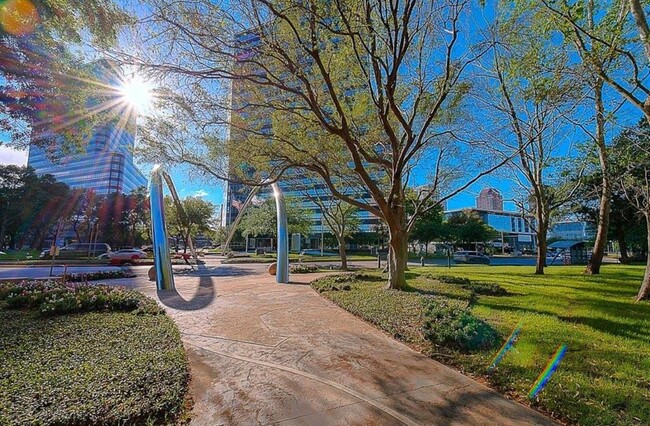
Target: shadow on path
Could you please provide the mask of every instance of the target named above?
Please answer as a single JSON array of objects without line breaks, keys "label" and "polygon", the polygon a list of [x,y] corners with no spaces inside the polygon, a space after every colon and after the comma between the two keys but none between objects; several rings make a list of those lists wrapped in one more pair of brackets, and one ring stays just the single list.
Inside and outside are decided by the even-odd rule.
[{"label": "shadow on path", "polygon": [[212,303],[215,298],[215,288],[212,277],[208,270],[214,268],[207,268],[199,264],[197,270],[190,269],[188,273],[178,274],[180,273],[174,273],[178,275],[193,276],[199,277],[199,284],[198,289],[194,296],[190,300],[186,300],[180,295],[176,289],[170,290],[157,290],[157,295],[162,304],[173,309],[189,311],[200,310]]}]

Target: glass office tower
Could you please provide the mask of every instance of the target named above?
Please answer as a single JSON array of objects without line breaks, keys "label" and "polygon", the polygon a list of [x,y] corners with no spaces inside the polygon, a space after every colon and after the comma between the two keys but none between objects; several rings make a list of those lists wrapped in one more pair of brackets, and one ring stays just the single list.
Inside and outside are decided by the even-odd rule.
[{"label": "glass office tower", "polygon": [[[104,195],[115,192],[128,193],[138,187],[147,185],[147,180],[142,173],[133,162],[133,150],[135,141],[136,117],[132,112],[130,117],[117,117],[110,123],[101,126],[95,129],[85,149],[80,149],[76,152],[61,155],[59,143],[55,140],[46,148],[31,146],[29,150],[28,165],[34,168],[38,175],[51,174],[55,176],[58,181],[63,182],[74,188],[92,189],[98,194]],[[116,74],[120,70],[106,61],[99,61],[92,64],[95,75],[103,81],[117,87],[120,79]]]}]

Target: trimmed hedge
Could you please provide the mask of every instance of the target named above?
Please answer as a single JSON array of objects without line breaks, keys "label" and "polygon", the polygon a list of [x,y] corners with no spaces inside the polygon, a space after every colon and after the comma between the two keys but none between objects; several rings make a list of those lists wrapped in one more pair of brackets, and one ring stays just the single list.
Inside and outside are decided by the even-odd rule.
[{"label": "trimmed hedge", "polygon": [[[13,289],[1,288],[6,302],[0,302],[0,425],[86,425],[173,424],[179,422],[186,410],[189,370],[179,331],[173,322],[160,308],[152,309],[156,302],[136,292],[120,289],[108,292],[110,310],[103,305],[82,305],[84,310],[99,309],[104,312],[89,312],[69,314],[67,309],[53,311],[58,315],[44,317],[42,309],[62,287],[45,286],[39,287],[31,283],[24,283],[22,301],[8,309],[7,300],[18,297]],[[80,287],[68,284],[63,294],[84,293],[98,295],[102,289],[71,291]]]}]

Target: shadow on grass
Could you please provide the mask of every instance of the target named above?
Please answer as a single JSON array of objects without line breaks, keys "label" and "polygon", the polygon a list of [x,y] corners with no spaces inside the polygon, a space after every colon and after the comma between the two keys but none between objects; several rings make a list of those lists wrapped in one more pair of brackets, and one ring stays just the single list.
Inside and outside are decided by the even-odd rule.
[{"label": "shadow on grass", "polygon": [[458,292],[448,291],[441,289],[425,289],[419,288],[408,284],[401,289],[405,292],[416,293],[427,296],[443,297],[451,299],[461,300],[465,302],[471,301],[473,299],[472,292],[461,288],[460,287]]},{"label": "shadow on grass", "polygon": [[597,317],[571,316],[558,316],[559,319],[567,322],[585,325],[599,331],[616,336],[637,340],[644,340],[650,343],[650,332],[636,324],[628,324]]}]

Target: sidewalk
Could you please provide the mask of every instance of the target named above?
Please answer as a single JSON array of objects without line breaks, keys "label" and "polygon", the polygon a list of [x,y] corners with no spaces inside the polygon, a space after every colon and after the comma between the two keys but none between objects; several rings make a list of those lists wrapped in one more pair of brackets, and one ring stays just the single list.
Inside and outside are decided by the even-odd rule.
[{"label": "sidewalk", "polygon": [[[205,272],[222,276],[193,276],[197,273],[179,272],[175,277],[178,294],[160,294],[167,311],[180,327],[192,370],[192,392],[195,399],[192,425],[246,425],[250,424],[315,425],[554,425],[552,420],[501,395],[457,372],[412,350],[321,297],[306,284],[316,275],[292,275],[292,284],[279,285],[259,267],[251,265],[223,266]],[[139,276],[136,288],[156,298],[155,286]]]}]

